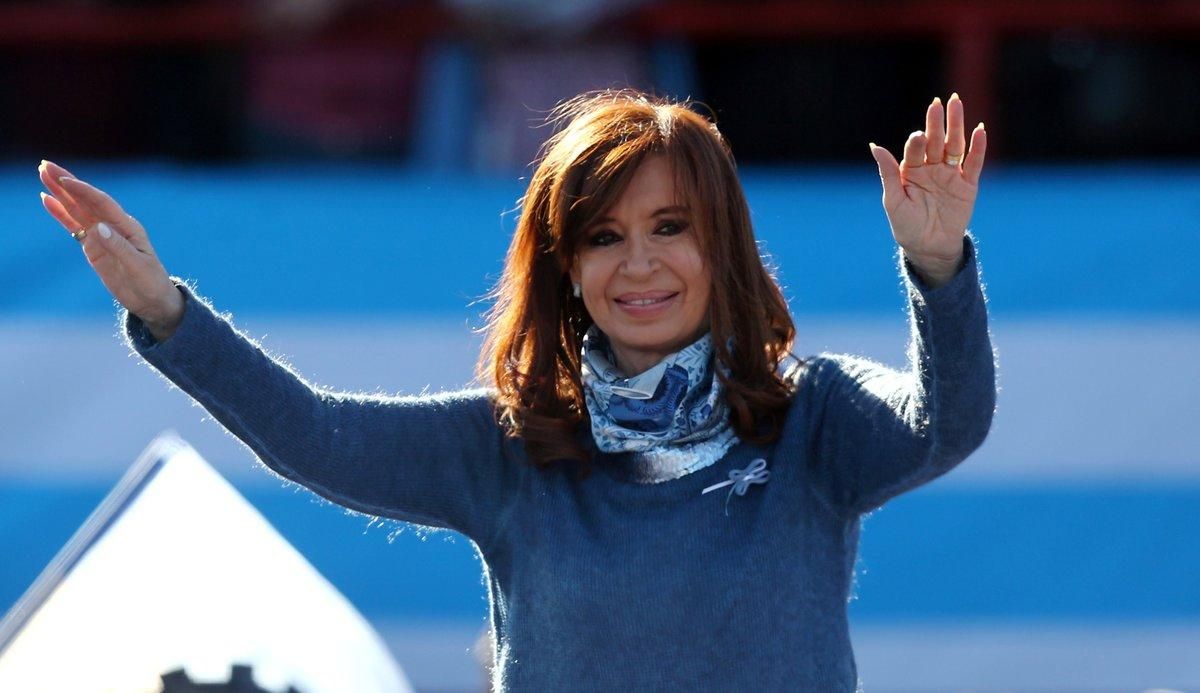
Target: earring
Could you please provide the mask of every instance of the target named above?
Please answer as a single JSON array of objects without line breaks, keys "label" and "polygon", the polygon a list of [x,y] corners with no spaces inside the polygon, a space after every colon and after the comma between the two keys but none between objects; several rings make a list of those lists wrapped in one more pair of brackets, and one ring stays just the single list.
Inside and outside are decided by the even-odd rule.
[{"label": "earring", "polygon": [[582,294],[581,285],[578,283],[573,283],[573,294],[576,298],[580,298]]}]

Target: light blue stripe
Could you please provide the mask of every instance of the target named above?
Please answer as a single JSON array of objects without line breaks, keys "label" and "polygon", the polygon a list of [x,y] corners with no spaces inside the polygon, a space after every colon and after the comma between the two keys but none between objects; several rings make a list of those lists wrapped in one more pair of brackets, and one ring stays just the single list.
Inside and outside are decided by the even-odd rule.
[{"label": "light blue stripe", "polygon": [[[285,314],[431,314],[476,317],[481,307],[467,305],[485,295],[499,273],[516,216],[508,214],[524,190],[524,180],[440,174],[388,167],[188,168],[154,164],[120,165],[71,163],[77,174],[108,189],[151,229],[153,241],[170,272],[198,280],[201,290],[234,310]],[[1195,210],[1200,209],[1200,168],[1116,166],[1108,168],[999,167],[988,170],[972,227],[978,237],[994,315],[1061,314],[1192,316],[1200,314],[1200,296],[1191,283],[1200,249]],[[777,260],[794,310],[801,314],[886,315],[902,310],[891,239],[879,201],[878,180],[864,147],[863,165],[795,171],[747,170],[744,180],[762,246]],[[59,227],[46,217],[38,201],[39,184],[30,166],[0,168],[0,206],[7,214],[0,236],[5,251],[0,257],[0,315],[99,315],[111,311],[111,302]]]}]

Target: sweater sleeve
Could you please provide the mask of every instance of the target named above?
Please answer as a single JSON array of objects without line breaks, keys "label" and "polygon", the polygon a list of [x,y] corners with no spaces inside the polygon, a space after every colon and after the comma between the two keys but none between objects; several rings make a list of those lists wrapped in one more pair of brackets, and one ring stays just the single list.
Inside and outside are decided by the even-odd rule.
[{"label": "sweater sleeve", "polygon": [[901,262],[909,301],[910,334],[908,370],[900,372],[859,357],[821,355],[810,364],[813,405],[818,412],[815,444],[816,477],[836,506],[861,515],[872,511],[890,499],[947,473],[983,443],[990,428],[996,400],[995,366],[974,243],[965,236],[963,266],[948,283],[933,290],[924,284],[906,259]]},{"label": "sweater sleeve", "polygon": [[486,390],[467,390],[419,397],[337,392],[315,387],[240,331],[181,279],[171,278],[186,299],[182,322],[171,336],[158,343],[138,317],[122,309],[120,319],[127,345],[204,408],[273,471],[341,505],[367,514],[460,531],[487,548],[522,466],[513,463],[510,446],[493,415],[492,399]]}]

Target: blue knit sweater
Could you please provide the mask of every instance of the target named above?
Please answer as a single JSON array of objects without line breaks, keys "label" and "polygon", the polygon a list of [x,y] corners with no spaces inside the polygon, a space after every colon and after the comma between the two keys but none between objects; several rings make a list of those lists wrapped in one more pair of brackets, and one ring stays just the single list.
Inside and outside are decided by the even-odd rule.
[{"label": "blue knit sweater", "polygon": [[[847,613],[862,516],[888,500],[948,472],[982,443],[989,429],[996,397],[993,358],[973,243],[967,237],[965,265],[948,284],[929,290],[903,262],[911,316],[910,368],[902,373],[856,357],[823,355],[808,360],[796,377],[797,387],[779,443],[764,448],[739,442],[719,462],[678,479],[652,484],[634,482],[630,456],[595,453],[596,473],[584,481],[564,466],[540,470],[529,464],[521,441],[504,438],[486,389],[406,397],[342,393],[314,387],[243,334],[179,278],[172,278],[187,300],[182,322],[172,336],[157,344],[139,319],[122,310],[122,326],[130,347],[199,403],[275,472],[341,505],[366,513],[460,532],[471,540],[484,561],[496,647],[493,681],[499,691],[723,690],[854,691],[858,684]],[[768,461],[770,479],[731,496],[729,487],[701,493],[759,458]]]}]

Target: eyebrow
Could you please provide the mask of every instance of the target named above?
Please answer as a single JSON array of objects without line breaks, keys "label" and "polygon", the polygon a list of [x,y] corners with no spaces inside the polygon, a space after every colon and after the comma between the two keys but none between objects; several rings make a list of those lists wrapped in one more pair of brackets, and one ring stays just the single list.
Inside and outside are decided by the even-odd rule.
[{"label": "eyebrow", "polygon": [[[655,217],[677,213],[690,213],[689,207],[682,205],[674,205],[672,206],[664,207],[657,210],[650,217]],[[611,223],[615,221],[612,217],[605,216],[597,219],[592,223],[595,225],[606,223]]]}]

